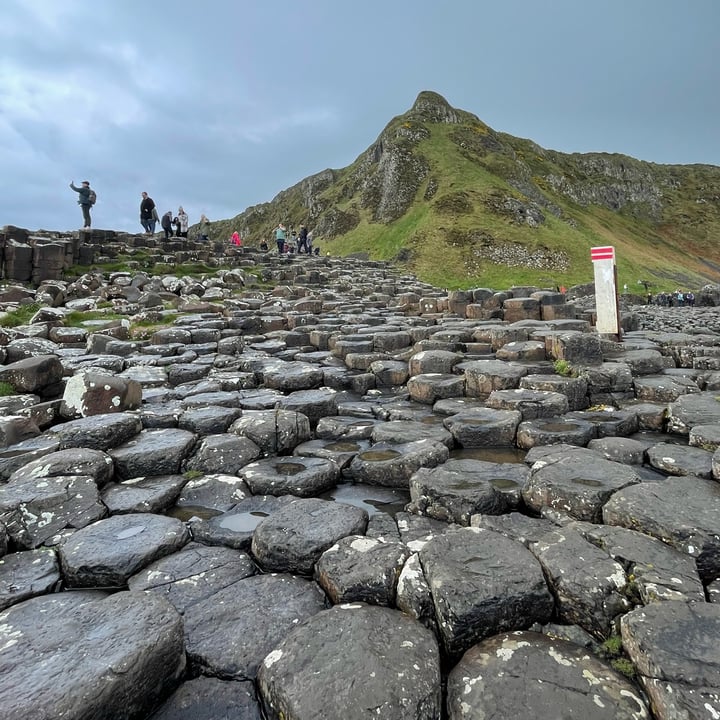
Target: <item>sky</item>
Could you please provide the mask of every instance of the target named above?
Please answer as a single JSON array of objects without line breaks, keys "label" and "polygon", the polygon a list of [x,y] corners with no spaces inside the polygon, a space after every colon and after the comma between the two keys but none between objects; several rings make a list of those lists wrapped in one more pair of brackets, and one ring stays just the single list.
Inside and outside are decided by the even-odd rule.
[{"label": "sky", "polygon": [[438,92],[454,107],[471,112],[496,130],[531,139],[546,148],[567,152],[614,152],[657,163],[720,165],[720,0],[444,0],[303,0],[15,0],[0,0],[0,226],[11,224],[34,230],[76,230],[83,223],[70,182],[90,181],[99,198],[93,212],[93,227],[138,232],[140,193],[147,190],[162,214],[183,204],[193,224],[203,212],[212,220],[229,218],[324,169],[345,167],[370,146],[392,118],[409,110],[421,90]]}]

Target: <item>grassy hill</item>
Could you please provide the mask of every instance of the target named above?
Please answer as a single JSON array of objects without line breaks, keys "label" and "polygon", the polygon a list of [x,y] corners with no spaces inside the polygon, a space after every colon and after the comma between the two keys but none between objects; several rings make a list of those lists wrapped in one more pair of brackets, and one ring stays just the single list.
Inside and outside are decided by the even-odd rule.
[{"label": "grassy hill", "polygon": [[334,255],[362,253],[371,258],[396,262],[425,281],[447,288],[487,287],[502,288],[524,284],[568,286],[593,280],[590,247],[610,244],[616,247],[619,283],[633,286],[641,279],[652,283],[655,289],[696,288],[720,280],[720,167],[706,165],[674,166],[649,163],[618,154],[565,154],[541,148],[531,141],[496,132],[472,114],[453,108],[437,93],[422,92],[408,112],[391,120],[374,143],[347,168],[320,172],[279,193],[271,202],[253,206],[232,219],[211,223],[209,235],[214,239],[227,239],[236,228],[251,245],[266,239],[272,248],[272,230],[279,221],[296,228],[302,221],[314,230],[315,244]]}]

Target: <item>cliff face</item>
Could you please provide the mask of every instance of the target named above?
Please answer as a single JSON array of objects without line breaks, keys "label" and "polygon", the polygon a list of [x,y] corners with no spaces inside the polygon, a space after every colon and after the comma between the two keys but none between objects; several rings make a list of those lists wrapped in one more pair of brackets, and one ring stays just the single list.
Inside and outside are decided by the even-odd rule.
[{"label": "cliff face", "polygon": [[340,239],[348,250],[361,235],[364,250],[379,257],[392,257],[391,248],[406,263],[418,258],[423,242],[463,249],[457,257],[459,273],[470,276],[478,258],[501,265],[504,257],[525,255],[563,258],[564,267],[574,267],[572,244],[584,247],[611,242],[662,243],[666,253],[695,253],[699,264],[705,263],[708,279],[716,280],[713,264],[720,262],[715,240],[720,236],[720,168],[707,165],[677,166],[659,165],[612,153],[566,154],[542,148],[533,142],[495,131],[472,114],[452,107],[436,92],[421,92],[409,111],[391,120],[373,143],[347,168],[320,172],[279,193],[271,202],[249,208],[229,221],[215,223],[213,234],[219,238],[239,228],[250,241],[266,238],[280,219],[289,224],[304,222],[328,243]]}]

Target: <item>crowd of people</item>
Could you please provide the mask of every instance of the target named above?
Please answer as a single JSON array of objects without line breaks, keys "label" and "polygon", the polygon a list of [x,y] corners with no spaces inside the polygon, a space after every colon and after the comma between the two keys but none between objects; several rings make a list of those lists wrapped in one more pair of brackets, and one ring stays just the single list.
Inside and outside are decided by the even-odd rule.
[{"label": "crowd of people", "polygon": [[174,215],[172,211],[168,211],[159,219],[157,208],[153,200],[146,191],[141,192],[140,215],[140,223],[147,235],[154,235],[157,223],[159,222],[164,234],[166,240],[173,236],[188,238],[189,218],[181,205],[178,209],[178,213]]},{"label": "crowd of people", "polygon": [[695,297],[694,293],[677,289],[676,291],[667,293],[664,292],[658,293],[653,297],[648,294],[648,304],[653,304],[668,307],[694,307],[695,301]]},{"label": "crowd of people", "polygon": [[[313,231],[308,231],[306,224],[300,224],[299,229],[297,232],[291,226],[289,234],[284,224],[281,221],[273,231],[278,253],[283,254],[287,253],[294,254],[319,254],[319,248],[313,246]],[[267,244],[263,243],[266,250]]]},{"label": "crowd of people", "polygon": [[[169,210],[160,217],[155,202],[144,190],[141,194],[140,211],[140,223],[146,235],[154,235],[158,222],[166,239],[174,237],[188,238],[189,218],[181,205],[176,214]],[[313,246],[313,231],[308,229],[306,225],[301,223],[297,232],[291,227],[289,232],[281,221],[273,231],[278,254],[319,254],[319,248]],[[81,207],[84,223],[83,228],[91,228],[91,209],[97,198],[95,191],[91,189],[89,181],[85,180],[77,188],[72,180],[70,186],[78,195],[78,203]],[[207,228],[210,222],[203,213],[200,218],[198,240],[208,241]],[[243,241],[238,232],[234,231],[230,239],[231,244],[236,247],[243,247]],[[268,244],[264,239],[259,246],[261,250],[268,251]]]}]

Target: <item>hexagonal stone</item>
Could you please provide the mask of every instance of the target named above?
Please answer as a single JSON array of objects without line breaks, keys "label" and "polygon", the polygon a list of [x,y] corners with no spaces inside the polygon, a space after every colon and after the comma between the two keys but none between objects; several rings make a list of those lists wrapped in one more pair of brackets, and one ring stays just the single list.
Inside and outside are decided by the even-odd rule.
[{"label": "hexagonal stone", "polygon": [[440,666],[437,642],[432,632],[410,617],[395,610],[358,604],[337,606],[316,615],[285,638],[264,660],[258,673],[258,687],[271,717],[292,720],[327,717],[360,720],[371,717],[422,720],[437,720],[441,715]]},{"label": "hexagonal stone", "polygon": [[[572,708],[572,713],[587,720],[638,720],[650,718],[650,713],[642,696],[628,680],[574,643],[532,632],[520,631],[489,638],[469,649],[448,676],[447,705],[452,720],[477,720],[479,708],[489,718],[522,718],[530,705],[534,718],[556,718],[559,708]],[[532,694],[528,701],[528,690],[531,686]]]},{"label": "hexagonal stone", "polygon": [[252,552],[265,570],[272,572],[289,572],[311,576],[315,563],[323,552],[343,537],[350,535],[364,534],[368,520],[367,511],[349,505],[312,498],[294,500],[285,504],[261,522],[255,530],[252,542]]},{"label": "hexagonal stone", "polygon": [[340,475],[340,467],[331,460],[313,457],[292,456],[294,457],[277,456],[250,463],[239,470],[238,474],[247,484],[254,495],[293,495],[299,497],[310,497],[317,496],[335,486]]},{"label": "hexagonal stone", "polygon": [[562,451],[547,455],[532,466],[531,475],[522,492],[523,498],[528,506],[537,512],[547,507],[562,511],[575,519],[599,522],[602,516],[603,507],[613,494],[626,487],[640,482],[640,478],[631,467],[603,459],[591,451],[579,449],[570,452]]},{"label": "hexagonal stone", "polygon": [[66,583],[71,587],[123,587],[130,577],[152,561],[177,551],[190,540],[189,533],[182,522],[174,518],[148,514],[130,514],[114,516],[85,527],[68,537],[60,547],[60,558]]},{"label": "hexagonal stone", "polygon": [[492,531],[475,528],[450,529],[442,535],[431,538],[420,551],[420,560],[432,594],[443,644],[447,653],[452,656],[459,655],[483,638],[508,630],[528,629],[534,622],[545,622],[551,617],[554,602],[545,581],[540,565],[530,552],[519,543]]},{"label": "hexagonal stone", "polygon": [[405,545],[398,542],[385,542],[378,539],[355,535],[342,538],[322,554],[315,566],[315,579],[328,595],[334,604],[353,602],[364,602],[376,605],[394,606],[396,584],[405,562],[411,553]]},{"label": "hexagonal stone", "polygon": [[446,418],[442,424],[451,432],[458,445],[469,448],[476,447],[490,447],[514,445],[516,432],[523,415],[517,410],[499,410],[488,408],[481,408],[458,413]]},{"label": "hexagonal stone", "polygon": [[444,444],[427,439],[423,439],[399,444],[379,443],[366,450],[359,453],[354,457],[348,469],[348,475],[357,481],[389,487],[408,487],[410,476],[421,467],[434,467],[449,459],[449,450]]},{"label": "hexagonal stone", "polygon": [[[164,598],[133,592],[119,592],[108,596],[96,592],[61,592],[31,599],[13,606],[0,615],[0,645],[3,649],[3,680],[0,684],[0,704],[4,720],[27,720],[29,705],[35,718],[119,718],[142,717],[176,686],[185,668],[182,618]],[[68,663],[68,653],[74,660]]]}]

